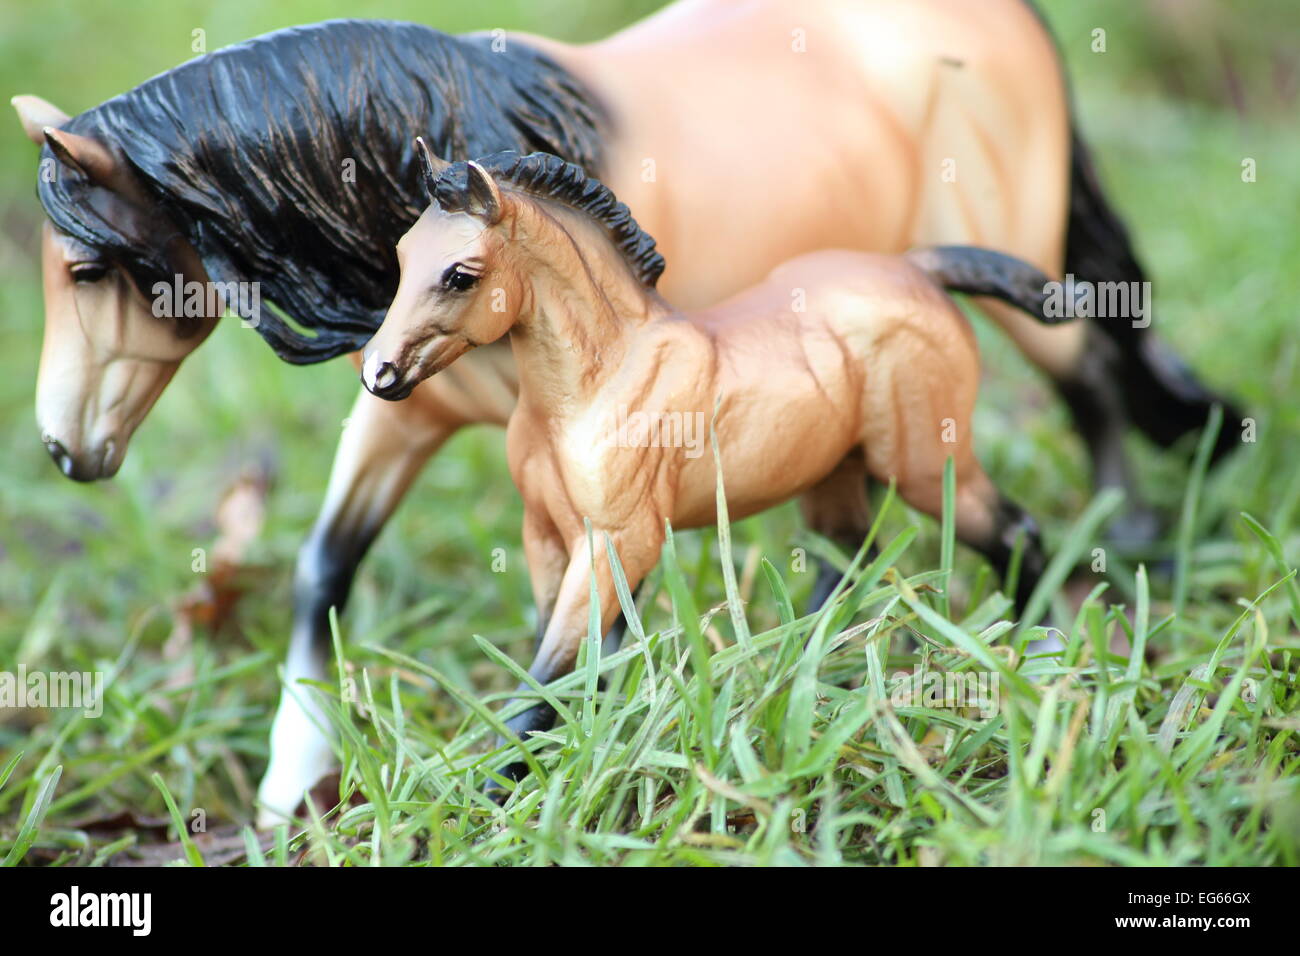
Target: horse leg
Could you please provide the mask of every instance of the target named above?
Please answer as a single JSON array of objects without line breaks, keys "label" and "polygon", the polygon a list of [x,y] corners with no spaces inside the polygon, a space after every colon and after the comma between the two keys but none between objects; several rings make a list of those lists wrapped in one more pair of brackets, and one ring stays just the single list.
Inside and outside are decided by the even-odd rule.
[{"label": "horse leg", "polygon": [[420,401],[419,391],[402,404],[382,401],[361,390],[337,449],[323,506],[311,533],[299,551],[294,580],[294,617],[280,702],[272,725],[269,763],[258,790],[258,826],[265,827],[290,818],[306,791],[331,769],[333,756],[327,721],[311,689],[301,685],[301,680],[327,681],[331,654],[330,607],[343,609],[359,563],[427,460],[459,426],[460,422],[440,417]]},{"label": "horse leg", "polygon": [[[534,655],[540,648],[568,559],[562,540],[550,519],[531,511],[524,521],[523,540],[526,560],[529,567],[538,619],[534,645]],[[626,632],[626,621],[621,610],[604,636],[601,652],[602,657],[610,656],[619,650]],[[524,737],[527,730],[547,728],[530,726],[535,722],[543,719],[548,706],[540,703],[537,708],[519,716],[520,727],[515,727],[512,722],[506,722],[519,736]],[[639,588],[631,588],[634,603],[639,595]],[[598,685],[604,690],[604,677]],[[527,690],[527,685],[521,684],[519,690]]]},{"label": "horse leg", "polygon": [[977,465],[977,473],[968,476],[957,496],[957,534],[962,541],[980,552],[991,564],[1001,580],[1005,583],[1017,542],[1022,541],[1021,560],[1013,604],[1018,615],[1023,613],[1046,568],[1047,561],[1037,523],[1024,509],[1001,494]]},{"label": "horse leg", "polygon": [[[1167,447],[1186,434],[1204,427],[1214,403],[1223,405],[1225,423],[1239,422],[1243,414],[1226,399],[1203,386],[1174,352],[1151,332],[1150,300],[1145,294],[1146,274],[1136,258],[1127,229],[1102,191],[1086,147],[1077,131],[1072,129],[1068,214],[1063,255],[1033,256],[1033,250],[1057,245],[1031,242],[1009,250],[1046,268],[1063,262],[1063,272],[1078,282],[1123,284],[1129,302],[1145,301],[1143,315],[1098,317],[1070,326],[1032,329],[1030,320],[1003,304],[980,300],[980,306],[1007,330],[1026,354],[1051,375],[1088,448],[1096,488],[1118,488],[1126,494],[1127,510],[1109,524],[1108,535],[1118,544],[1129,546],[1147,545],[1160,534],[1160,521],[1139,496],[1122,442],[1131,424],[1158,446]],[[1237,445],[1233,428],[1222,429],[1211,457],[1215,462]]]},{"label": "horse leg", "polygon": [[1100,490],[1115,488],[1124,492],[1126,504],[1123,512],[1107,527],[1107,536],[1118,546],[1139,548],[1154,541],[1160,535],[1160,522],[1155,512],[1142,501],[1123,443],[1130,421],[1120,392],[1116,345],[1090,324],[1086,329],[1087,345],[1070,377],[1056,380],[1058,392],[1066,403],[1089,452],[1092,465],[1094,487]]},{"label": "horse leg", "polygon": [[[582,642],[587,635],[591,580],[595,574],[600,625],[607,631],[621,614],[610,565],[604,556],[603,532],[592,534],[597,557],[593,564],[586,537],[565,545],[547,518],[533,524],[526,519],[524,528],[542,532],[531,547],[524,541],[539,609],[540,639],[529,674],[538,684],[546,684],[572,672]],[[652,520],[636,533],[614,534],[614,543],[629,588],[634,592],[657,562],[664,534]],[[552,707],[540,702],[508,721],[506,727],[524,743],[533,732],[549,730],[557,717]],[[528,772],[524,761],[512,761],[497,772],[507,780],[518,781]],[[485,789],[499,800],[508,795],[493,778]],[[542,607],[549,607],[551,612],[543,617]],[[520,684],[520,691],[528,689],[527,684]]]},{"label": "horse leg", "polygon": [[1123,492],[1127,504],[1125,512],[1113,522],[1107,533],[1118,545],[1141,546],[1150,543],[1159,534],[1159,522],[1153,510],[1142,501],[1123,442],[1130,423],[1121,395],[1116,347],[1089,320],[1047,328],[1007,304],[981,297],[975,300],[981,309],[1008,331],[1024,353],[1051,376],[1055,388],[1068,407],[1087,450],[1091,464],[1094,487],[1102,490],[1116,488]]},{"label": "horse leg", "polygon": [[[1151,333],[1150,299],[1146,297],[1147,309],[1138,322],[1125,315],[1096,319],[1095,330],[1113,346],[1107,355],[1109,387],[1127,418],[1158,446],[1167,447],[1184,435],[1204,428],[1213,404],[1223,405],[1225,427],[1241,421],[1242,413],[1223,397],[1207,389],[1173,351]],[[1129,287],[1129,302],[1144,286],[1147,276],[1138,261],[1126,227],[1105,196],[1085,144],[1077,129],[1071,131],[1071,188],[1068,231],[1064,260],[1066,272],[1081,281],[1123,283]],[[1239,445],[1231,427],[1222,428],[1211,456],[1214,462]]]},{"label": "horse leg", "polygon": [[[866,465],[860,450],[855,450],[838,465],[833,472],[801,497],[800,508],[807,526],[829,540],[842,550],[855,555],[870,529],[871,517],[866,481]],[[808,603],[808,613],[814,613],[822,607],[841,580],[842,574],[833,562],[819,556],[817,560],[817,572]]]},{"label": "horse leg", "polygon": [[[1005,584],[1017,543],[1021,542],[1021,559],[1014,598],[1015,614],[1022,616],[1046,568],[1047,559],[1036,522],[1024,509],[1001,494],[976,464],[958,489],[956,505],[958,536],[987,559]],[[1051,653],[1062,649],[1064,645],[1054,631],[1031,642],[1025,648],[1030,655]]]}]

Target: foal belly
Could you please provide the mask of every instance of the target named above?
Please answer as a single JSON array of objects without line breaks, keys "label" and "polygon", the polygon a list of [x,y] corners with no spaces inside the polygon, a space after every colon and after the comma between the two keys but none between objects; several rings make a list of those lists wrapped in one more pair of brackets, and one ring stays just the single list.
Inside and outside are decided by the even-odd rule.
[{"label": "foal belly", "polygon": [[[775,365],[753,368],[742,383],[735,383],[725,392],[717,426],[722,472],[730,519],[737,520],[766,510],[799,495],[825,478],[860,441],[859,402],[840,367],[821,368],[822,376],[814,380],[807,367],[784,357]],[[716,485],[717,463],[710,446],[706,455],[685,462],[679,476],[674,525],[685,528],[716,524]]]}]

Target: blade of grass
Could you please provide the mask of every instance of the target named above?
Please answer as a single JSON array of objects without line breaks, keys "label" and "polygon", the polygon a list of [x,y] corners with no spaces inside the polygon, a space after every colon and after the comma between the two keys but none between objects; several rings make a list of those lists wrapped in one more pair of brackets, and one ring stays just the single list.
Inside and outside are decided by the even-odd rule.
[{"label": "blade of grass", "polygon": [[151,775],[151,779],[154,785],[161,793],[183,849],[186,858],[192,867],[203,867],[205,863],[189,832],[187,823],[181,814],[174,800],[161,775],[156,772]]},{"label": "blade of grass", "polygon": [[0,866],[7,867],[14,867],[22,860],[34,842],[51,803],[52,797],[63,772],[63,766],[56,766],[39,789],[36,798],[19,831],[11,848]]},{"label": "blade of grass", "polygon": [[1176,549],[1175,577],[1172,602],[1174,615],[1181,616],[1184,608],[1192,562],[1192,549],[1196,518],[1202,487],[1212,451],[1222,425],[1223,410],[1221,405],[1215,404],[1211,409],[1209,417],[1198,443],[1181,510]]}]

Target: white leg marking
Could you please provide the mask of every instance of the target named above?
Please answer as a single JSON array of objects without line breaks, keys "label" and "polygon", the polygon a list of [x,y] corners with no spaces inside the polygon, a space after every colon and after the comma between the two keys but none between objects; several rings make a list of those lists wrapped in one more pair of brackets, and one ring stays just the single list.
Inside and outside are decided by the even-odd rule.
[{"label": "white leg marking", "polygon": [[269,765],[259,787],[257,828],[267,828],[290,820],[305,792],[329,772],[335,763],[330,736],[321,730],[329,725],[317,699],[318,691],[297,682],[305,678],[320,681],[327,679],[325,668],[309,654],[300,654],[291,649],[285,672],[285,682],[271,732]]}]

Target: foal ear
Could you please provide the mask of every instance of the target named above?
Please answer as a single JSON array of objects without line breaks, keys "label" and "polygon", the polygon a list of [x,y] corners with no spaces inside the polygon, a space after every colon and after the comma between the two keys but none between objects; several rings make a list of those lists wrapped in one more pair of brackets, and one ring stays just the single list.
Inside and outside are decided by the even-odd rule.
[{"label": "foal ear", "polygon": [[70,119],[68,115],[44,99],[33,95],[18,95],[11,98],[11,104],[15,109],[25,133],[32,142],[42,146],[45,142],[44,127],[60,127]]},{"label": "foal ear", "polygon": [[502,217],[502,202],[499,188],[489,173],[480,164],[470,160],[467,164],[467,185],[465,211],[490,226],[496,224]]},{"label": "foal ear", "polygon": [[435,201],[433,191],[435,183],[442,172],[451,164],[435,155],[431,150],[423,137],[416,137],[415,141],[416,151],[419,161],[426,191],[431,201]]}]

